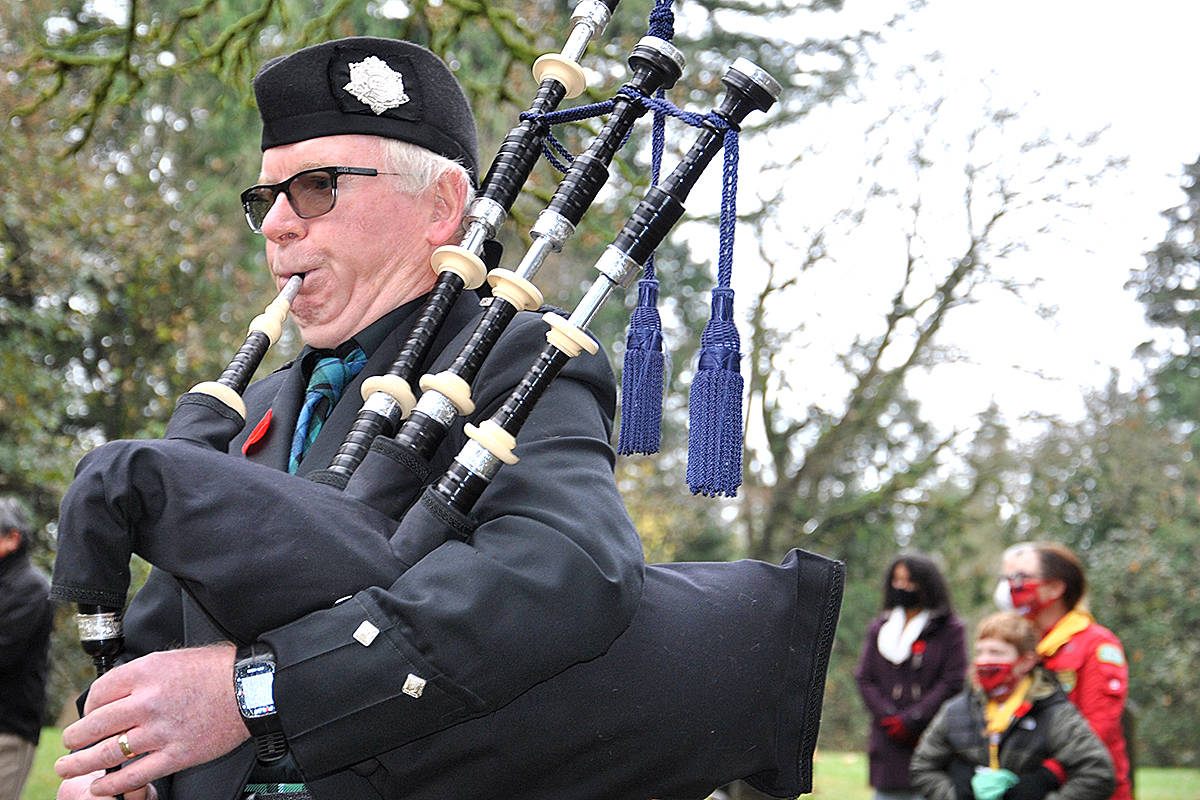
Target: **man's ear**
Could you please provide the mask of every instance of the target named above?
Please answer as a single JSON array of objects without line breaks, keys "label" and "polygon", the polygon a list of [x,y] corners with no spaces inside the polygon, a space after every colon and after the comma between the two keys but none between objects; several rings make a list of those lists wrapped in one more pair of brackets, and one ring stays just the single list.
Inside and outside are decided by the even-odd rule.
[{"label": "man's ear", "polygon": [[1066,589],[1066,585],[1064,581],[1060,580],[1048,580],[1043,583],[1049,596],[1047,599],[1051,601],[1057,600],[1063,597]]},{"label": "man's ear", "polygon": [[4,557],[14,552],[19,548],[21,541],[21,533],[16,529],[11,529],[7,531],[0,531],[0,557]]},{"label": "man's ear", "polygon": [[455,170],[444,170],[431,189],[432,195],[430,224],[427,230],[427,237],[430,244],[436,247],[448,243],[452,243],[459,230],[466,205],[467,191],[467,179],[463,173]]}]

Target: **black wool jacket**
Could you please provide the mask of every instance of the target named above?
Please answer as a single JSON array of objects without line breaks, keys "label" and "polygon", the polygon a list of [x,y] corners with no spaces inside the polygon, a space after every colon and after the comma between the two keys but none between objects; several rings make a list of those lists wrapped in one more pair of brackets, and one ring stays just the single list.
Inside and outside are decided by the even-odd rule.
[{"label": "black wool jacket", "polygon": [[27,551],[14,551],[0,562],[0,732],[15,734],[36,745],[44,719],[49,639],[52,627],[53,613],[49,597],[49,582],[32,566]]},{"label": "black wool jacket", "polygon": [[[615,409],[615,381],[606,356],[586,354],[573,358],[537,404],[518,436],[518,463],[502,467],[471,512],[471,535],[438,545],[388,585],[370,586],[331,607],[305,615],[260,637],[276,653],[275,699],[290,747],[315,798],[409,796],[415,786],[400,786],[394,776],[407,770],[426,737],[493,710],[569,666],[601,655],[627,626],[641,597],[644,565],[641,544],[618,491],[613,472],[615,455],[609,443]],[[467,440],[462,424],[484,422],[507,399],[545,344],[546,325],[537,314],[522,312],[507,328],[471,388],[476,411],[457,421],[425,470],[397,462],[417,489],[439,478]],[[155,569],[125,616],[129,657],[181,644],[198,645],[225,638],[170,576]],[[284,471],[305,386],[300,357],[246,390],[247,428],[230,446],[230,453]],[[368,362],[337,404],[301,465],[300,475],[326,468],[356,418],[363,379],[386,372],[416,321],[419,300],[388,314],[381,342],[368,350]],[[157,785],[170,800],[236,798],[253,761],[249,742],[224,757],[176,775]],[[436,342],[425,372],[443,371],[456,356],[479,316],[478,299],[469,293],[459,299]],[[231,502],[246,503],[248,524],[267,511],[230,487]],[[409,673],[431,677],[419,698],[404,691]],[[381,632],[368,646],[351,637],[364,621]]]}]

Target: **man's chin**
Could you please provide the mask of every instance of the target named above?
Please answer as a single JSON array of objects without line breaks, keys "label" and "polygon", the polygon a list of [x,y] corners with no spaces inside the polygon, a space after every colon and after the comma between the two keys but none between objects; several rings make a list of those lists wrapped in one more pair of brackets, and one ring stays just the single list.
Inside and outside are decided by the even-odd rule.
[{"label": "man's chin", "polygon": [[314,349],[332,349],[338,346],[341,342],[340,340],[335,341],[340,331],[329,325],[305,320],[302,316],[293,314],[293,318],[299,330],[300,336],[303,342]]}]

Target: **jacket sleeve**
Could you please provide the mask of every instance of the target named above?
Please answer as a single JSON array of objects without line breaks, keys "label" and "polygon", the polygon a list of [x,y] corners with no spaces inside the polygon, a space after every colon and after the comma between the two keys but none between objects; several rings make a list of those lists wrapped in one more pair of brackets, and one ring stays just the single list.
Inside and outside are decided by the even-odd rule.
[{"label": "jacket sleeve", "polygon": [[51,623],[52,612],[48,587],[43,579],[31,579],[16,586],[5,586],[0,595],[0,668],[7,669],[13,667],[22,659],[27,658],[31,641],[40,636],[46,636]]},{"label": "jacket sleeve", "polygon": [[913,787],[926,800],[959,800],[950,771],[955,754],[947,736],[947,705],[943,705],[922,735],[910,763],[910,774]]},{"label": "jacket sleeve", "polygon": [[1125,704],[1128,687],[1128,669],[1120,643],[1112,637],[1092,641],[1084,662],[1077,672],[1077,685],[1072,699],[1096,735],[1111,752],[1122,739],[1121,716]]},{"label": "jacket sleeve", "polygon": [[945,701],[962,691],[964,687],[967,662],[964,627],[956,617],[950,616],[947,620],[941,636],[945,657],[939,674],[931,689],[922,695],[919,701],[905,710],[900,716],[908,729],[919,735],[925,728]]},{"label": "jacket sleeve", "polygon": [[894,704],[881,688],[875,668],[877,660],[876,644],[880,622],[877,618],[869,625],[855,672],[855,679],[860,694],[867,709],[876,721],[895,713]]},{"label": "jacket sleeve", "polygon": [[[309,779],[326,775],[450,725],[494,710],[524,691],[573,664],[602,654],[629,623],[641,594],[643,562],[641,544],[616,487],[609,439],[615,402],[613,378],[605,356],[576,357],[551,384],[518,435],[517,465],[503,465],[473,511],[474,532],[462,540],[450,538],[407,569],[389,586],[374,586],[329,609],[312,613],[260,637],[276,651],[275,693],[280,719],[298,763]],[[472,390],[479,409],[472,420],[486,419],[505,399],[544,345],[545,323],[523,314],[506,332]]]},{"label": "jacket sleeve", "polygon": [[1110,797],[1116,786],[1113,764],[1107,749],[1092,731],[1087,722],[1071,702],[1061,702],[1054,707],[1054,716],[1049,727],[1049,743],[1053,758],[1059,762],[1066,774],[1066,780],[1058,791],[1048,796],[1048,800],[1085,800]]}]

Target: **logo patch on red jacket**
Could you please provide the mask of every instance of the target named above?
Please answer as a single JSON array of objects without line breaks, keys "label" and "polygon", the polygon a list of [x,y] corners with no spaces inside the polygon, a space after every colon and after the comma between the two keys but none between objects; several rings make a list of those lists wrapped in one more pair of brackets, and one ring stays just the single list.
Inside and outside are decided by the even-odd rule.
[{"label": "logo patch on red jacket", "polygon": [[1106,643],[1099,646],[1096,651],[1097,660],[1103,663],[1113,664],[1119,666],[1125,663],[1124,655],[1120,647],[1111,643]]}]

